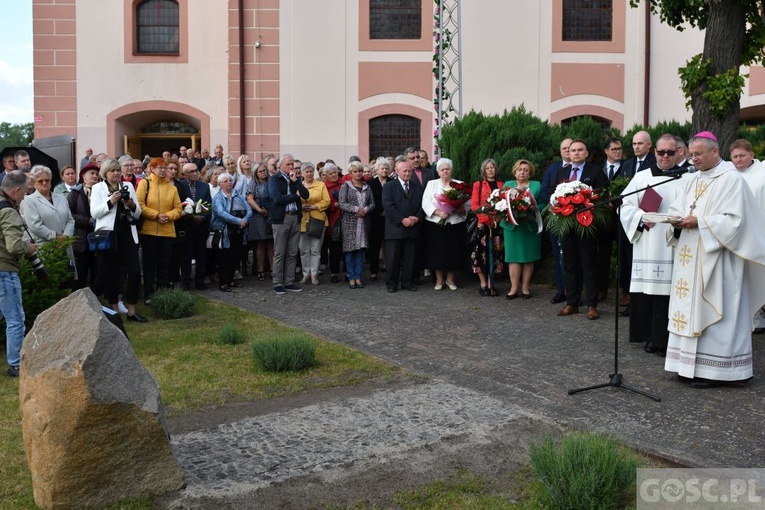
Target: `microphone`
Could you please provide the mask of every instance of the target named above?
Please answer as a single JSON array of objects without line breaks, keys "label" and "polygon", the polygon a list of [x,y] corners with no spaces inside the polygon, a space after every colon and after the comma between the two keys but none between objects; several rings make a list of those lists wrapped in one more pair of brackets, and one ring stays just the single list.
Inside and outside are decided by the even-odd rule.
[{"label": "microphone", "polygon": [[693,171],[695,171],[695,167],[690,166],[688,167],[684,167],[678,168],[664,172],[663,176],[669,177],[680,178],[684,174]]}]

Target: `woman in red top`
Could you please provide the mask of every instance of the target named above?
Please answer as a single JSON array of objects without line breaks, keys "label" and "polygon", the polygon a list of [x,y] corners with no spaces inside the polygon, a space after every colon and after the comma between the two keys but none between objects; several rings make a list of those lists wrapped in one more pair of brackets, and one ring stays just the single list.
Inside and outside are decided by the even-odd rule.
[{"label": "woman in red top", "polygon": [[[502,237],[502,230],[485,214],[477,214],[478,222],[475,235],[473,235],[470,242],[471,254],[471,264],[474,272],[478,275],[480,282],[479,292],[481,296],[491,296],[497,294],[496,289],[490,286],[487,274],[489,270],[489,249],[493,249],[493,270],[495,274],[502,274],[504,265],[504,245]],[[472,191],[471,204],[471,209],[476,210],[486,205],[489,195],[495,190],[502,188],[503,182],[497,180],[498,170],[497,163],[493,159],[489,158],[482,163],[480,171],[482,179],[474,183]]]},{"label": "woman in red top", "polygon": [[[339,168],[333,163],[328,162],[324,167],[325,178],[324,180],[331,202],[330,206],[326,211],[328,223],[325,233],[324,241],[322,247],[322,260],[328,260],[331,273],[331,282],[336,283],[340,281],[339,277],[342,253],[342,243],[340,239],[333,241],[332,236],[333,229],[340,218],[342,211],[339,204],[339,191],[342,185]],[[340,226],[338,223],[338,230]]]}]

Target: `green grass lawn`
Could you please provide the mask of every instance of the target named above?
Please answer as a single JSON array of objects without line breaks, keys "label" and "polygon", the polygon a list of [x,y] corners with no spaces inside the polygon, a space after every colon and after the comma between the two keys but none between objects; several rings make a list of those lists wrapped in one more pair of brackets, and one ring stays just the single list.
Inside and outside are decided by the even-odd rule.
[{"label": "green grass lawn", "polygon": [[[167,415],[187,413],[207,407],[229,403],[292,395],[312,389],[356,384],[372,378],[393,376],[399,372],[399,368],[365,354],[334,343],[317,339],[298,329],[287,327],[271,319],[253,314],[232,306],[214,302],[196,295],[196,315],[187,318],[161,321],[148,309],[138,309],[151,320],[147,324],[126,323],[126,329],[139,359],[154,375],[158,382]],[[18,379],[3,378],[0,389],[0,509],[34,509],[31,479],[23,447],[18,392]],[[262,336],[294,336],[310,338],[316,342],[316,364],[308,370],[296,373],[269,374],[258,369],[252,357],[250,343]],[[225,325],[232,325],[241,331],[247,340],[244,344],[232,345],[218,342],[218,332]],[[150,508],[148,501],[138,501],[118,508]]]}]

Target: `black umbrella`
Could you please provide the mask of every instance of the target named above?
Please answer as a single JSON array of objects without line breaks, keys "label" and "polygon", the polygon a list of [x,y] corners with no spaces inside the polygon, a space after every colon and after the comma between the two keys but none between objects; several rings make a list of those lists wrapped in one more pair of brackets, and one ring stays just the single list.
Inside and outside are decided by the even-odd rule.
[{"label": "black umbrella", "polygon": [[57,160],[41,150],[34,147],[7,147],[0,151],[0,158],[3,158],[7,155],[12,155],[20,150],[24,150],[30,155],[30,159],[32,166],[39,164],[47,167],[51,170],[52,178],[52,187],[53,187],[60,182],[60,172]]}]

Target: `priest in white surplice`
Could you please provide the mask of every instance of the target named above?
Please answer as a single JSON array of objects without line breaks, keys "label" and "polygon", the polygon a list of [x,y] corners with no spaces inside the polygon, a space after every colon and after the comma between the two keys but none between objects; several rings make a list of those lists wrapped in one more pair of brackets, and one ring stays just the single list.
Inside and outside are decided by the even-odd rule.
[{"label": "priest in white surplice", "polygon": [[[625,197],[620,210],[620,220],[626,236],[633,246],[630,289],[631,301],[629,340],[645,344],[644,351],[665,357],[668,341],[667,318],[672,282],[672,271],[674,248],[666,243],[666,229],[643,220],[643,212],[667,214],[680,189],[680,175],[668,178],[664,172],[678,172],[682,169],[674,164],[678,143],[673,135],[665,134],[658,139],[655,146],[656,164],[646,171],[638,172],[625,189],[623,195],[651,186],[651,191],[645,190]],[[658,208],[652,207],[657,200],[656,195],[661,199]],[[687,173],[684,178],[691,178]]]},{"label": "priest in white surplice", "polygon": [[[730,147],[731,161],[743,177],[753,194],[757,203],[765,215],[765,165],[754,158],[754,152],[752,144],[748,140],[742,139],[738,139],[733,142]],[[754,334],[765,334],[765,307],[761,307],[754,316]]]},{"label": "priest in white surplice", "polygon": [[702,132],[693,137],[689,144],[690,155],[698,171],[686,179],[677,199],[670,207],[669,213],[683,218],[668,231],[668,240],[676,245],[674,260],[668,321],[669,339],[665,369],[687,378],[695,378],[695,387],[708,387],[716,381],[745,381],[752,377],[752,320],[755,312],[765,300],[765,235],[762,228],[765,218],[744,180],[732,164],[721,159],[716,138],[709,132]]}]

